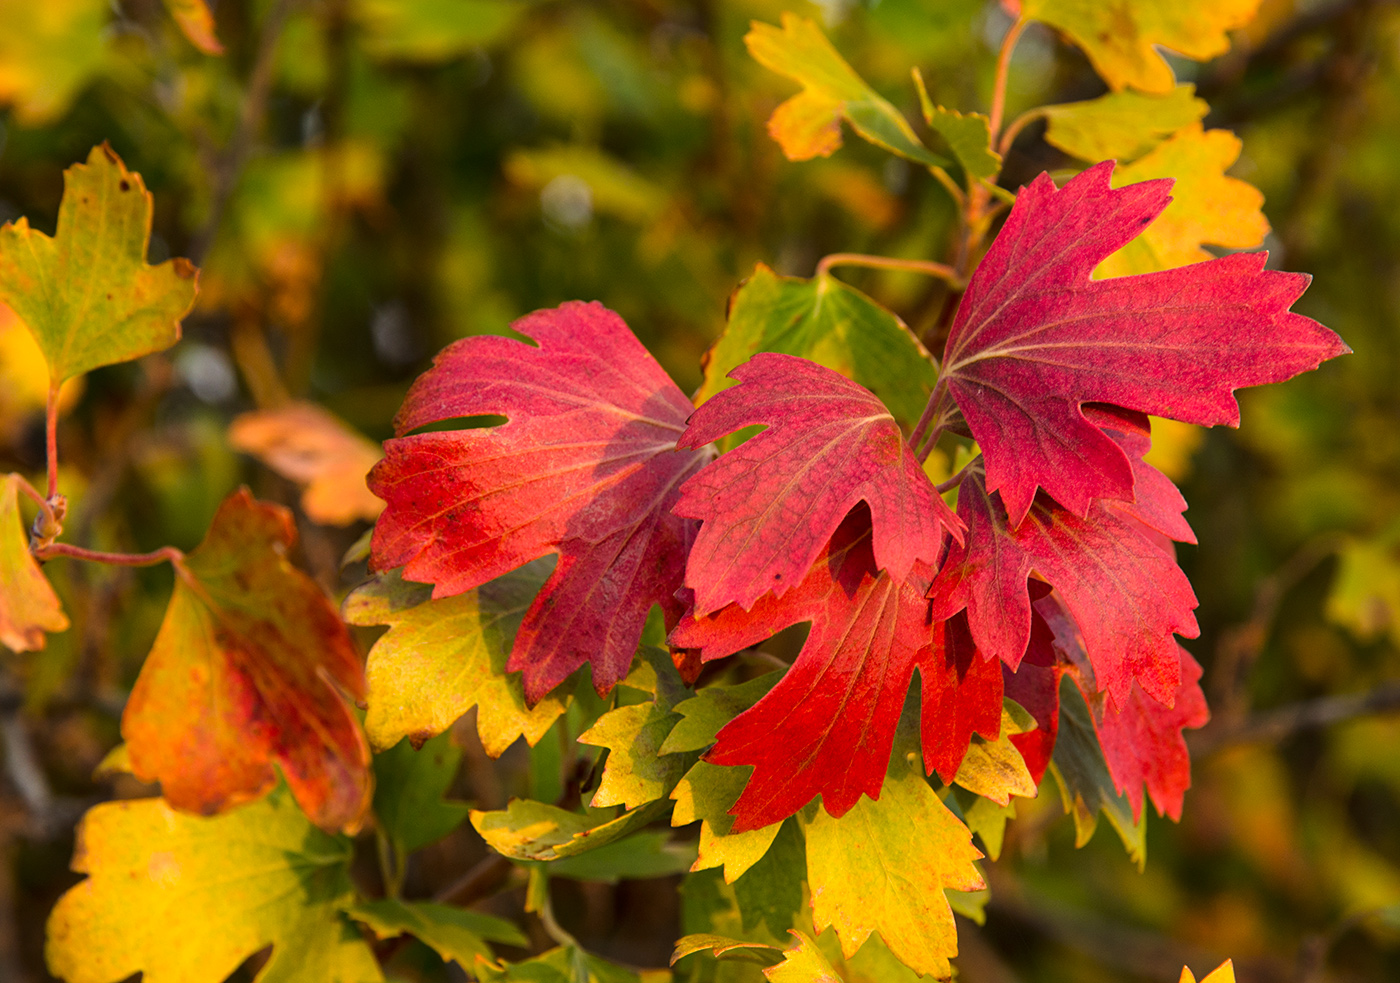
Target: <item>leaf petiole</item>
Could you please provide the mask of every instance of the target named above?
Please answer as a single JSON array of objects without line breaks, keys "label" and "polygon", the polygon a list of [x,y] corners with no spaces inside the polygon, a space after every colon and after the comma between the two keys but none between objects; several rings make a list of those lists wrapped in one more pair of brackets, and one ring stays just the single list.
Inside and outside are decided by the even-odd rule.
[{"label": "leaf petiole", "polygon": [[54,542],[32,552],[35,558],[42,561],[62,556],[115,566],[134,567],[153,566],[163,562],[178,563],[183,559],[184,554],[178,548],[167,546],[142,554],[133,554],[97,551],[64,543]]},{"label": "leaf petiole", "polygon": [[58,485],[57,431],[59,382],[51,379],[47,395],[46,410],[46,447],[47,469],[47,488],[48,496],[51,500],[57,495]]},{"label": "leaf petiole", "polygon": [[935,261],[915,260],[854,253],[833,253],[822,258],[817,265],[815,275],[819,277],[828,276],[833,266],[857,266],[873,268],[899,270],[924,274],[945,280],[956,289],[962,289],[963,285],[961,279],[952,267]]}]

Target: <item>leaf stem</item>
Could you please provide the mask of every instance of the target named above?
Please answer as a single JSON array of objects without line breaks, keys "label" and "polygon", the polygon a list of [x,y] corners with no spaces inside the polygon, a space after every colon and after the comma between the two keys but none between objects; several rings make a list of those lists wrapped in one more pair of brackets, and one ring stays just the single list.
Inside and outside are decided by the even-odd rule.
[{"label": "leaf stem", "polygon": [[932,423],[941,402],[941,394],[943,387],[941,378],[936,384],[922,413],[909,437],[909,445],[917,451],[925,437]]},{"label": "leaf stem", "polygon": [[397,899],[401,896],[405,870],[402,857],[388,836],[381,828],[375,830],[377,856],[387,898]]},{"label": "leaf stem", "polygon": [[1024,18],[1019,18],[1009,29],[1002,41],[997,64],[989,116],[989,128],[994,141],[1000,130],[1004,113],[1006,91],[1012,54],[1018,40],[1028,23]]},{"label": "leaf stem", "polygon": [[1037,107],[1023,113],[1009,124],[1002,135],[997,148],[999,153],[1004,159],[1015,139],[1025,127],[1046,116],[1046,107]]},{"label": "leaf stem", "polygon": [[153,566],[163,562],[178,563],[183,559],[184,553],[175,547],[165,546],[151,552],[142,554],[132,554],[96,551],[64,543],[51,543],[33,552],[38,560],[47,560],[57,557],[66,557],[115,566],[132,567]]},{"label": "leaf stem", "polygon": [[968,472],[968,466],[965,466],[945,481],[934,486],[940,495],[945,493],[959,486]]},{"label": "leaf stem", "polygon": [[46,414],[47,493],[50,500],[57,495],[58,481],[57,430],[59,383],[51,379],[47,397]]},{"label": "leaf stem", "polygon": [[830,275],[831,268],[839,265],[898,270],[920,273],[942,279],[959,289],[962,285],[957,273],[952,267],[935,261],[903,259],[856,253],[833,253],[822,258],[816,266],[816,276],[820,277]]},{"label": "leaf stem", "polygon": [[36,521],[32,534],[36,539],[46,545],[61,531],[60,519],[53,503],[38,492],[29,481],[21,475],[15,475],[18,480],[17,487],[39,507],[41,514]]}]

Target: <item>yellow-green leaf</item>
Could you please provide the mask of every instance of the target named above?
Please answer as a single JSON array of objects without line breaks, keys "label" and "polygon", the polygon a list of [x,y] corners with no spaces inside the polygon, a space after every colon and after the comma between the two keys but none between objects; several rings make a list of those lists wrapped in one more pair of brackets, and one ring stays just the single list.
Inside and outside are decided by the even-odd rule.
[{"label": "yellow-green leaf", "polygon": [[677,941],[669,965],[673,965],[680,959],[699,952],[710,951],[717,959],[731,952],[738,952],[742,955],[747,955],[747,950],[763,950],[769,952],[776,951],[774,947],[764,943],[741,940],[717,934],[707,933],[697,933],[682,937]]},{"label": "yellow-green leaf", "polygon": [[303,816],[284,788],[256,802],[217,817],[201,818],[176,812],[158,798],[101,804],[89,811],[80,824],[72,869],[89,876],[62,897],[49,917],[46,955],[50,971],[70,983],[114,983],[140,971],[146,983],[220,983],[250,955],[271,944],[271,957],[256,979],[261,983],[368,983],[382,979],[377,962],[357,930],[338,912],[355,898],[349,875],[351,840],[321,832]]},{"label": "yellow-green leaf", "polygon": [[546,861],[576,855],[612,843],[641,828],[664,813],[669,803],[653,802],[610,819],[586,816],[534,801],[514,799],[510,801],[505,810],[470,812],[472,825],[492,848],[503,855],[517,860]]},{"label": "yellow-green leaf", "polygon": [[1261,0],[1020,0],[1021,16],[1057,27],[1085,52],[1098,74],[1116,91],[1129,87],[1151,92],[1168,93],[1175,84],[1173,71],[1156,49],[1158,45],[1199,62],[1224,54],[1230,46],[1227,32],[1252,21]]},{"label": "yellow-green leaf", "polygon": [[964,818],[971,832],[980,838],[988,857],[995,862],[999,857],[1003,846],[1006,822],[1016,816],[1014,801],[999,805],[986,798],[978,796],[971,806],[964,810]]},{"label": "yellow-green leaf", "polygon": [[112,9],[108,0],[0,0],[0,105],[13,104],[16,120],[27,126],[41,125],[61,115],[81,89],[100,68],[105,56],[105,30]]},{"label": "yellow-green leaf", "polygon": [[777,823],[736,834],[731,833],[734,817],[728,813],[742,792],[751,769],[721,766],[699,761],[687,772],[670,796],[676,803],[671,820],[673,827],[701,821],[698,857],[692,871],[722,866],[724,881],[733,883],[764,856],[772,844],[782,825]]},{"label": "yellow-green leaf", "polygon": [[1182,83],[1164,95],[1126,91],[1109,93],[1096,99],[1046,107],[1042,112],[1047,121],[1046,142],[1090,164],[1112,159],[1127,163],[1149,152],[1172,134],[1202,119],[1209,110],[1207,103],[1194,95],[1195,85]]},{"label": "yellow-green leaf", "polygon": [[810,936],[796,930],[788,930],[795,939],[794,944],[783,952],[783,962],[763,970],[764,976],[773,983],[844,983]]},{"label": "yellow-green leaf", "polygon": [[1211,259],[1213,255],[1202,247],[1207,243],[1231,249],[1248,249],[1260,246],[1270,227],[1262,213],[1263,195],[1252,186],[1224,173],[1238,158],[1242,144],[1238,137],[1225,130],[1204,131],[1198,122],[1185,128],[1137,162],[1116,168],[1110,181],[1114,188],[1155,178],[1175,178],[1171,203],[1143,233],[1104,261],[1094,272],[1098,278],[1152,272]]},{"label": "yellow-green leaf", "polygon": [[69,626],[69,622],[52,587],[29,551],[28,537],[18,505],[19,475],[9,474],[0,479],[0,642],[16,652],[42,649],[45,644],[45,633],[65,631]]},{"label": "yellow-green leaf", "polygon": [[1370,641],[1387,632],[1396,645],[1400,645],[1400,522],[1374,540],[1347,539],[1339,551],[1339,566],[1326,606],[1327,618],[1348,629],[1363,641]]},{"label": "yellow-green leaf", "polygon": [[198,271],[185,259],[172,259],[152,268],[145,262],[154,204],[139,175],[130,171],[105,143],[93,149],[86,162],[65,170],[65,189],[59,212],[56,234],[52,238],[31,228],[24,216],[0,229],[0,301],[6,302],[33,333],[46,357],[52,381],[59,382],[103,365],[125,361],[172,346],[180,337],[180,322],[194,304]]},{"label": "yellow-green leaf", "polygon": [[343,606],[344,618],[353,625],[390,625],[389,631],[376,642],[369,653],[366,668],[368,710],[365,721],[366,733],[375,748],[390,748],[405,736],[419,743],[445,730],[472,706],[477,706],[477,729],[487,753],[498,757],[520,736],[535,745],[565,709],[566,698],[553,693],[531,708],[527,707],[518,677],[506,676],[505,665],[520,621],[548,573],[548,564],[537,561],[477,589],[449,598],[430,600],[431,587],[403,581],[396,570],[382,574],[350,593]]},{"label": "yellow-green leaf", "polygon": [[202,53],[210,55],[222,55],[225,49],[217,38],[213,14],[205,0],[165,0],[165,4],[173,19],[187,39]]},{"label": "yellow-green leaf", "polygon": [[1030,728],[1022,727],[1008,710],[1003,709],[1000,735],[996,741],[989,741],[979,735],[974,735],[956,775],[955,783],[1002,806],[1007,806],[1011,796],[1032,797],[1036,795],[1036,785],[1020,753],[1010,741],[1010,736],[1035,727],[1032,719]]},{"label": "yellow-green leaf", "polygon": [[986,180],[993,178],[1001,171],[1002,157],[991,148],[990,120],[987,116],[977,113],[965,114],[936,105],[930,99],[919,69],[914,67],[912,74],[918,93],[922,112],[928,126],[942,136],[968,175],[973,179]]},{"label": "yellow-green leaf", "polygon": [[429,946],[445,960],[456,961],[467,971],[474,967],[476,958],[493,959],[494,955],[487,943],[491,941],[522,948],[529,948],[528,938],[514,925],[501,919],[446,905],[429,902],[408,902],[385,898],[353,905],[345,910],[351,917],[369,927],[377,938],[384,939],[408,933]]},{"label": "yellow-green leaf", "polygon": [[875,393],[902,425],[911,428],[922,412],[938,376],[932,356],[897,315],[828,274],[809,279],[780,276],[761,263],[732,297],[727,328],[706,356],[704,381],[697,397],[697,404],[735,383],[726,374],[758,352],[775,352],[807,358],[846,376]]},{"label": "yellow-green leaf", "polygon": [[464,55],[503,38],[529,8],[529,4],[515,0],[416,0],[406,3],[401,0],[355,0],[352,10],[365,31],[364,46],[374,58],[426,63],[435,63]]},{"label": "yellow-green leaf", "polygon": [[803,91],[780,105],[768,122],[769,133],[791,160],[798,161],[831,154],[842,145],[841,122],[843,118],[862,138],[893,153],[927,166],[943,166],[948,161],[924,148],[908,122],[895,107],[876,93],[844,60],[814,21],[785,11],[781,28],[754,21],[744,40],[752,57],[770,70],[801,83]]},{"label": "yellow-green leaf", "polygon": [[957,954],[956,928],[944,888],[970,892],[986,887],[973,862],[983,855],[971,844],[971,834],[931,789],[921,773],[909,767],[897,752],[878,800],[863,798],[838,820],[820,809],[807,827],[807,860],[814,924],[819,932],[833,925],[845,956],[851,958],[874,931],[898,959],[917,973],[950,976],[949,958]]},{"label": "yellow-green leaf", "polygon": [[580,743],[608,748],[609,752],[599,786],[590,804],[593,808],[620,805],[631,808],[668,796],[694,756],[659,755],[659,749],[671,729],[680,718],[678,714],[662,709],[654,701],[615,708],[607,713],[577,739]]}]

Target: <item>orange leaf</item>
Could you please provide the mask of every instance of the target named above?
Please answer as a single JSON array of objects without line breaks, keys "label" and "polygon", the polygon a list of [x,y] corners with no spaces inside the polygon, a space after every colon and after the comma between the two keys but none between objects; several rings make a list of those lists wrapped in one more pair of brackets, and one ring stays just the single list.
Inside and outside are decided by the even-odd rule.
[{"label": "orange leaf", "polygon": [[365,479],[370,468],[382,457],[381,449],[329,412],[311,403],[296,403],[281,408],[241,414],[229,428],[229,442],[237,449],[254,456],[281,475],[305,487],[301,506],[309,518],[318,524],[344,526],[358,519],[375,520],[385,503],[369,491]]},{"label": "orange leaf", "polygon": [[67,630],[69,623],[52,588],[29,551],[28,541],[18,507],[18,490],[20,478],[16,473],[0,477],[0,642],[17,652],[42,649],[45,644],[45,633]]},{"label": "orange leaf", "polygon": [[370,802],[369,750],[342,689],[355,699],[364,699],[363,669],[349,635],[331,603],[311,579],[291,566],[285,556],[295,539],[293,520],[286,508],[256,501],[245,488],[224,500],[203,543],[176,564],[176,584],[164,622],[128,701],[122,724],[134,774],[147,781],[160,780],[166,800],[178,808],[210,815],[264,794],[276,784],[278,766],[307,817],[325,829],[357,829]]},{"label": "orange leaf", "polygon": [[224,53],[224,48],[216,36],[214,18],[205,0],[165,0],[167,9],[188,40],[198,49],[206,55],[220,55]]}]

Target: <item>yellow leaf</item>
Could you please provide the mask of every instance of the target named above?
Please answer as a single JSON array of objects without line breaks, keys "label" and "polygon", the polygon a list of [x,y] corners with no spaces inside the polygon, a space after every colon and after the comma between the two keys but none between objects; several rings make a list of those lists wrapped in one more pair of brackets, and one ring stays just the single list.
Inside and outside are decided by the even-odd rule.
[{"label": "yellow leaf", "polygon": [[54,238],[32,229],[23,217],[0,228],[0,301],[6,302],[33,333],[48,362],[51,380],[59,382],[101,366],[124,361],[172,346],[180,337],[180,321],[194,305],[198,272],[186,259],[173,259],[154,267],[145,264],[154,204],[139,175],[129,171],[106,143],[92,150],[87,162],[65,170],[65,187]]},{"label": "yellow leaf", "polygon": [[763,975],[773,983],[844,983],[810,936],[796,930],[789,930],[794,937],[794,944],[783,952],[783,961],[777,965],[763,969]]},{"label": "yellow leaf", "polygon": [[1023,732],[1012,717],[1004,708],[999,739],[991,742],[975,734],[955,778],[957,784],[1004,807],[1008,805],[1011,796],[1032,797],[1036,796],[1036,785],[1020,753],[1010,741],[1010,735]]},{"label": "yellow leaf", "polygon": [[[1227,960],[1203,979],[1200,983],[1235,983],[1235,977],[1232,960]],[[1188,966],[1183,968],[1179,983],[1196,983],[1195,978]]]},{"label": "yellow leaf", "polygon": [[216,36],[214,18],[205,0],[165,0],[166,7],[186,38],[200,51],[209,55],[221,55],[225,50]]},{"label": "yellow leaf", "polygon": [[971,833],[938,798],[919,771],[911,770],[897,752],[878,800],[863,798],[838,820],[820,809],[806,829],[808,870],[814,925],[819,933],[829,926],[835,927],[845,958],[853,957],[872,932],[876,932],[897,958],[917,973],[948,977],[951,971],[948,959],[957,954],[956,928],[944,888],[973,892],[987,886],[973,863],[983,855],[971,844]]},{"label": "yellow leaf", "polygon": [[49,918],[46,954],[50,971],[70,983],[111,983],[141,972],[144,983],[220,983],[248,957],[271,943],[272,955],[256,979],[264,982],[314,979],[320,983],[367,983],[383,979],[371,950],[339,910],[355,899],[348,869],[353,849],[349,839],[320,832],[301,813],[283,788],[262,800],[213,819],[178,814],[158,798],[101,804],[88,812],[79,827],[72,869],[89,876],[61,897]]},{"label": "yellow leaf", "polygon": [[42,649],[45,644],[45,632],[57,632],[67,630],[69,623],[52,588],[29,551],[28,538],[18,506],[19,475],[10,474],[0,479],[0,642],[17,652]]},{"label": "yellow leaf", "polygon": [[274,409],[242,414],[231,423],[228,436],[233,447],[257,457],[277,473],[305,487],[301,501],[304,512],[312,521],[325,525],[345,526],[359,519],[374,520],[382,510],[385,503],[370,492],[364,479],[368,471],[383,456],[379,446],[361,435],[331,413],[314,404],[302,402]]},{"label": "yellow leaf", "polygon": [[[29,415],[43,412],[47,402],[48,375],[43,353],[31,333],[7,305],[0,303],[0,443],[14,442]],[[60,416],[64,415],[76,404],[84,389],[83,379],[68,380],[60,389],[58,407]]]},{"label": "yellow leaf", "polygon": [[1165,418],[1151,417],[1151,446],[1142,460],[1178,483],[1185,479],[1190,472],[1193,456],[1204,440],[1205,430],[1199,426]]},{"label": "yellow leaf", "polygon": [[1139,93],[1130,91],[1109,93],[1096,99],[1046,107],[1043,112],[1048,124],[1044,139],[1050,144],[1091,164],[1110,159],[1127,162],[1146,154],[1173,133],[1202,119],[1210,107],[1194,95],[1194,85],[1183,83],[1164,95]]},{"label": "yellow leaf", "polygon": [[677,802],[671,818],[672,826],[683,826],[698,820],[702,821],[697,859],[691,869],[695,871],[722,866],[725,883],[732,883],[750,869],[767,853],[783,824],[777,823],[736,834],[730,832],[734,818],[729,812],[744,788],[750,769],[715,765],[700,760],[687,772],[670,796]]},{"label": "yellow leaf", "polygon": [[1206,243],[1231,249],[1251,249],[1261,244],[1270,227],[1262,212],[1263,196],[1255,187],[1224,174],[1240,155],[1241,140],[1226,130],[1203,131],[1199,122],[1187,127],[1140,160],[1116,169],[1110,180],[1114,188],[1155,178],[1175,178],[1171,203],[1141,235],[1107,259],[1096,269],[1095,276],[1101,278],[1151,272],[1208,260],[1213,255],[1201,247]]},{"label": "yellow leaf", "polygon": [[564,711],[568,700],[554,693],[527,708],[518,676],[506,676],[505,665],[519,623],[546,576],[547,566],[537,561],[477,589],[449,598],[430,600],[431,587],[402,581],[397,572],[383,574],[352,592],[344,602],[343,615],[349,623],[362,626],[388,624],[391,629],[375,643],[368,656],[366,672],[368,690],[365,729],[372,744],[379,749],[391,748],[406,736],[419,744],[446,729],[473,705],[477,707],[477,728],[488,755],[499,756],[521,735],[533,746]]},{"label": "yellow leaf", "polygon": [[1227,32],[1248,23],[1256,13],[1261,0],[1022,0],[1021,15],[1059,29],[1084,51],[1099,74],[1115,92],[1129,86],[1148,92],[1168,93],[1176,82],[1170,66],[1155,49],[1157,45],[1200,62],[1225,53],[1229,47]]},{"label": "yellow leaf", "polygon": [[785,11],[781,28],[754,21],[744,40],[751,56],[766,68],[799,82],[804,90],[779,106],[768,122],[769,133],[790,160],[798,161],[831,154],[842,145],[841,122],[844,118],[864,139],[893,153],[925,165],[942,166],[949,162],[925,149],[902,114],[878,94],[849,66],[814,22]]},{"label": "yellow leaf", "polygon": [[75,96],[99,68],[105,56],[105,30],[111,9],[108,0],[0,0],[0,91],[0,104],[13,104],[17,121],[29,127],[52,121],[62,114]]}]

